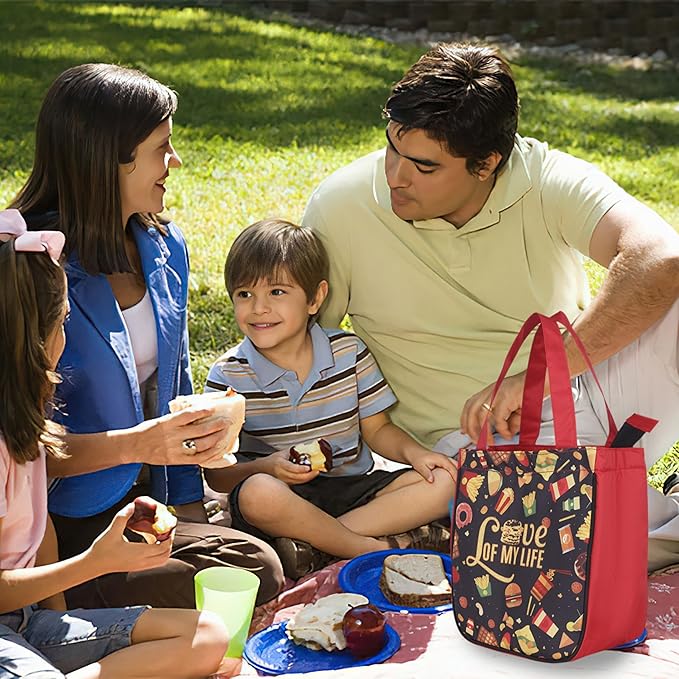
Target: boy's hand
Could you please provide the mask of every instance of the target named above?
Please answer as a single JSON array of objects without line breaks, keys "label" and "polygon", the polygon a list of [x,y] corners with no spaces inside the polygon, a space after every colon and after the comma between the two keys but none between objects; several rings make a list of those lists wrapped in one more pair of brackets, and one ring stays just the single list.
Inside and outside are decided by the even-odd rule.
[{"label": "boy's hand", "polygon": [[98,573],[102,575],[115,572],[131,572],[144,570],[161,566],[166,563],[170,555],[174,535],[162,542],[154,544],[148,544],[144,542],[130,542],[124,536],[128,521],[134,513],[134,503],[130,503],[121,509],[113,519],[109,527],[98,536],[87,551],[87,558],[91,560]]},{"label": "boy's hand", "polygon": [[269,466],[266,472],[289,485],[297,485],[306,483],[312,480],[318,476],[319,471],[312,471],[308,465],[302,465],[294,463],[289,460],[289,452],[286,450],[279,450],[269,455],[266,459]]},{"label": "boy's hand", "polygon": [[434,481],[432,470],[438,467],[448,472],[455,484],[457,481],[457,469],[455,461],[448,456],[422,448],[421,452],[414,453],[408,456],[408,462],[424,479],[430,483]]}]

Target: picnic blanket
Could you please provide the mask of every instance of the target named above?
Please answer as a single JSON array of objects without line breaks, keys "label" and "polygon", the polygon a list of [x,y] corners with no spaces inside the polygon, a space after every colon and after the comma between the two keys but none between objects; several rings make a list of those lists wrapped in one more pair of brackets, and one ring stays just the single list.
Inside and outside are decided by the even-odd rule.
[{"label": "picnic blanket", "polygon": [[[679,566],[674,566],[649,576],[648,587],[649,606],[647,627],[648,640],[631,651],[607,651],[570,663],[545,665],[476,646],[464,640],[456,629],[452,611],[437,616],[396,613],[386,613],[388,621],[399,633],[402,645],[395,655],[383,664],[332,671],[278,675],[287,679],[313,679],[330,676],[334,679],[412,679],[429,676],[433,679],[450,679],[469,676],[496,678],[520,676],[524,679],[543,677],[548,668],[550,676],[590,677],[603,671],[616,678],[676,678],[679,674]],[[255,609],[251,630],[252,634],[273,623],[291,618],[303,605],[340,590],[337,583],[338,573],[345,562],[337,562],[291,585],[274,600]],[[238,677],[252,679],[258,673],[244,661]]]}]

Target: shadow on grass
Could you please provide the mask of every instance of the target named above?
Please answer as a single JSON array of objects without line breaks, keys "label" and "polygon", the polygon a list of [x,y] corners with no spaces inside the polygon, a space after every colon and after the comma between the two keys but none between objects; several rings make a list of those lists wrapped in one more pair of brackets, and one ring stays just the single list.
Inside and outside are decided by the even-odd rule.
[{"label": "shadow on grass", "polygon": [[177,122],[191,134],[207,139],[215,135],[260,143],[268,147],[330,143],[347,144],[380,121],[380,110],[389,86],[402,73],[402,65],[391,55],[392,49],[375,41],[329,40],[322,34],[255,22],[218,10],[168,10],[121,5],[99,13],[87,5],[25,3],[0,3],[0,24],[5,27],[0,53],[0,169],[25,171],[30,167],[33,129],[40,103],[53,78],[71,65],[92,61],[110,61],[139,67],[177,90],[181,96]]},{"label": "shadow on grass", "polygon": [[[292,144],[348,146],[381,124],[380,111],[389,89],[422,50],[393,46],[376,41],[257,21],[220,9],[143,7],[138,5],[97,5],[11,2],[0,4],[0,24],[5,27],[0,56],[0,172],[26,172],[31,164],[33,127],[41,99],[54,76],[70,66],[88,61],[111,61],[139,67],[175,88],[181,96],[177,121],[191,138],[229,137],[273,148]],[[669,100],[677,95],[676,74],[616,70],[596,65],[585,69],[554,62],[525,59],[517,69],[524,108],[523,131],[531,135],[550,130],[550,120],[558,118],[563,125],[565,112],[558,99],[584,94],[634,102]],[[635,159],[655,148],[674,145],[679,135],[679,121],[629,118],[612,111],[594,116],[580,109],[571,111],[563,139],[549,139],[555,145],[570,144],[573,133],[600,143],[601,135],[624,139],[624,154]],[[529,69],[535,77],[530,86],[522,87],[521,69]]]}]

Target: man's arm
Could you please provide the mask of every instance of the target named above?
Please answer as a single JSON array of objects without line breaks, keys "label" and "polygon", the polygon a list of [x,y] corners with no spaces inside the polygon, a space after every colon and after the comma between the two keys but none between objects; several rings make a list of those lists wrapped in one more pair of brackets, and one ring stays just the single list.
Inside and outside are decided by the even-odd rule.
[{"label": "man's arm", "polygon": [[[633,198],[616,204],[600,219],[590,242],[590,258],[609,269],[603,285],[592,302],[575,321],[574,327],[585,346],[593,364],[597,364],[615,354],[637,338],[664,315],[679,296],[679,234],[654,212]],[[586,371],[586,366],[570,336],[565,342],[572,377]]]},{"label": "man's arm", "polygon": [[[629,198],[614,205],[598,222],[590,242],[590,257],[608,269],[607,277],[593,301],[575,321],[574,327],[595,365],[607,359],[635,340],[664,315],[679,296],[679,235],[657,214],[634,199]],[[504,380],[494,401],[491,419],[499,435],[508,438],[519,432],[520,410],[525,374],[521,372]],[[461,429],[476,442],[486,414],[483,404],[489,402],[494,385],[490,385],[466,401],[461,418]],[[565,342],[571,376],[576,376],[586,371],[586,365],[572,339],[568,337]]]}]

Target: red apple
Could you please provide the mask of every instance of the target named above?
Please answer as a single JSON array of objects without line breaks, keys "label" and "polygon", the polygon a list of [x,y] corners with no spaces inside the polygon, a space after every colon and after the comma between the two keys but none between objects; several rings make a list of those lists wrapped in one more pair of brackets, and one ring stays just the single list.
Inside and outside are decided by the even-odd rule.
[{"label": "red apple", "polygon": [[[129,529],[139,533],[152,536],[159,542],[163,542],[169,538],[174,526],[167,530],[158,532],[156,524],[159,519],[159,515],[164,516],[169,513],[165,506],[151,498],[147,496],[141,496],[134,499],[134,513],[128,521],[127,526]],[[176,525],[176,518],[174,522]]]},{"label": "red apple", "polygon": [[343,633],[350,653],[357,658],[365,658],[376,654],[386,644],[385,616],[372,603],[348,609],[343,618]]}]

